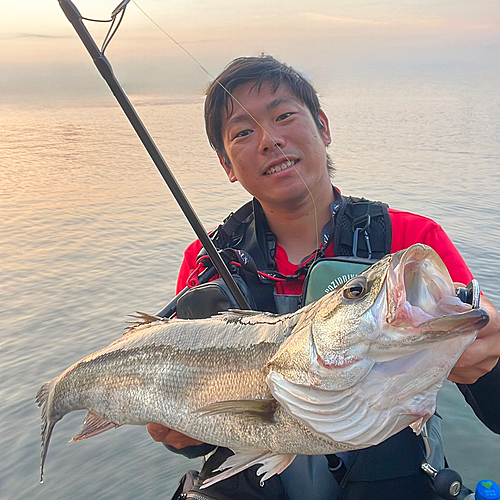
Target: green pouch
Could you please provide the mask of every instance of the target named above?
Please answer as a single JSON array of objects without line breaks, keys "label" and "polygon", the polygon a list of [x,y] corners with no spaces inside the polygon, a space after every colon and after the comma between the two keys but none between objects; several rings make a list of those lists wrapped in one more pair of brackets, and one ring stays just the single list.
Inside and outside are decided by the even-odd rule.
[{"label": "green pouch", "polygon": [[301,304],[304,306],[318,299],[342,285],[375,263],[376,260],[351,257],[333,257],[319,260],[312,264],[305,278]]}]

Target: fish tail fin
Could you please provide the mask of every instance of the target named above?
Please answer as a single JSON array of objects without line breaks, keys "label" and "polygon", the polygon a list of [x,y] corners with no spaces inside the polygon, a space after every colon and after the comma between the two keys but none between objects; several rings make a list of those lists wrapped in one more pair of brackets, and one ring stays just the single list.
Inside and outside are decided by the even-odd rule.
[{"label": "fish tail fin", "polygon": [[213,472],[221,472],[205,480],[200,488],[203,489],[225,479],[226,479],[256,464],[261,464],[261,466],[256,472],[257,475],[262,476],[260,482],[262,486],[266,480],[273,476],[282,472],[292,463],[296,456],[293,454],[275,454],[266,450],[254,450],[247,452],[238,452],[228,458],[219,468]]},{"label": "fish tail fin", "polygon": [[54,379],[43,384],[37,394],[36,399],[37,404],[41,409],[41,443],[42,449],[41,456],[40,483],[43,483],[43,470],[46,457],[51,436],[53,428],[60,418],[56,419],[52,418],[51,411],[51,396],[55,383]]}]

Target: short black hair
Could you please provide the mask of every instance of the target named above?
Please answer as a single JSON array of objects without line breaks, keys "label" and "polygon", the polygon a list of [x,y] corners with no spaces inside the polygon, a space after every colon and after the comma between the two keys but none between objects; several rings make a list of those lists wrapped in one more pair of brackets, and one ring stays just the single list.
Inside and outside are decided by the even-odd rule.
[{"label": "short black hair", "polygon": [[[259,92],[263,84],[270,84],[273,94],[280,85],[285,85],[292,94],[308,107],[320,131],[323,127],[319,119],[320,105],[316,90],[304,76],[291,67],[269,55],[260,56],[237,58],[230,62],[219,76],[210,85],[207,91],[204,111],[206,131],[210,145],[217,152],[227,161],[227,155],[223,144],[222,129],[224,114],[231,108],[232,100],[230,95],[238,86],[253,82]],[[331,174],[333,170],[330,158],[328,158],[328,167]]]}]

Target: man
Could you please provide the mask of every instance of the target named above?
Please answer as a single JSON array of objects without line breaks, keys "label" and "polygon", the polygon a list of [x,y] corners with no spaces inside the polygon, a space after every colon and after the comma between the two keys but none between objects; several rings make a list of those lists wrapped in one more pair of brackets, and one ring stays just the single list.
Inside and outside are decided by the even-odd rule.
[{"label": "man", "polygon": [[[260,285],[258,279],[247,278],[248,285],[259,309],[283,313],[297,306],[293,299],[301,294],[305,267],[311,256],[335,256],[334,232],[337,212],[346,201],[331,183],[329,160],[326,149],[331,142],[329,123],[313,88],[300,74],[269,56],[235,59],[208,89],[205,107],[206,132],[231,183],[239,181],[254,198],[235,229],[238,237],[229,236],[230,245],[249,253],[259,270],[295,278],[276,280],[276,285]],[[325,457],[299,457],[279,477],[288,498],[391,499],[436,499],[429,479],[419,468],[424,456],[422,439],[407,429],[378,446],[343,456],[348,468],[341,490],[329,474]],[[457,383],[479,418],[495,432],[500,433],[499,409],[491,402],[490,393],[500,395],[500,315],[491,302],[482,295],[481,304],[490,314],[490,322],[479,334],[477,339],[463,354],[450,374],[450,380]],[[441,256],[456,283],[467,283],[473,278],[460,255],[440,226],[429,219],[405,212],[388,209],[392,232],[389,249],[393,252],[419,242],[432,246]],[[157,424],[149,424],[148,429],[153,438],[188,455],[207,453],[206,445]],[[184,287],[190,271],[196,268],[196,257],[202,245],[195,241],[186,251],[179,275],[178,289]]]}]

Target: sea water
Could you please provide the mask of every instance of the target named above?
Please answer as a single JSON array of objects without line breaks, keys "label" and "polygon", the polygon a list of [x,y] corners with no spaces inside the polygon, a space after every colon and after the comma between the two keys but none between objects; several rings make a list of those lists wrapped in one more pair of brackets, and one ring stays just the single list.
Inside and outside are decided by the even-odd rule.
[{"label": "sea water", "polygon": [[[45,467],[45,484],[39,485],[40,412],[33,400],[39,387],[76,361],[119,337],[134,311],[157,312],[172,296],[184,248],[194,239],[194,233],[111,95],[87,101],[55,99],[28,105],[14,102],[0,104],[0,352],[1,359],[0,398],[0,499],[154,499],[170,497],[183,472],[200,464],[172,454],[151,439],[143,427],[125,426],[80,443],[67,443],[78,431],[85,412],[71,413],[56,426]],[[377,79],[337,78],[318,84],[323,106],[330,119],[333,141],[330,151],[336,166],[335,183],[344,193],[384,201],[394,207],[432,217],[446,229],[489,298],[500,308],[500,214],[497,203],[500,198],[500,80],[496,77],[434,77]],[[240,186],[229,183],[204,135],[201,94],[193,96],[130,96],[203,223],[210,229],[249,198]],[[448,460],[471,488],[482,477],[500,481],[500,440],[477,420],[456,388],[449,382],[439,398]]]}]

